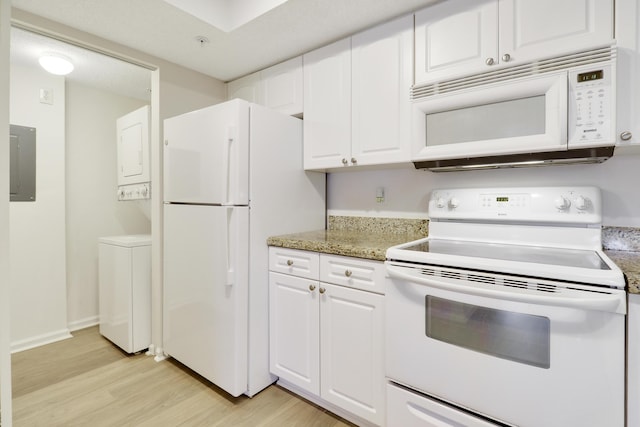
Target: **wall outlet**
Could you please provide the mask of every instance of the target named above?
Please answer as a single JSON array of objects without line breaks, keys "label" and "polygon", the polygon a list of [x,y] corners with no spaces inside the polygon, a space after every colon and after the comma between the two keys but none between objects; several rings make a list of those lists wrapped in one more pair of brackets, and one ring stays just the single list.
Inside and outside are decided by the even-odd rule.
[{"label": "wall outlet", "polygon": [[41,87],[39,96],[40,102],[41,103],[46,104],[53,105],[53,90],[51,89],[42,88]]},{"label": "wall outlet", "polygon": [[376,190],[376,202],[379,203],[384,203],[385,198],[384,189],[383,187],[378,187]]}]

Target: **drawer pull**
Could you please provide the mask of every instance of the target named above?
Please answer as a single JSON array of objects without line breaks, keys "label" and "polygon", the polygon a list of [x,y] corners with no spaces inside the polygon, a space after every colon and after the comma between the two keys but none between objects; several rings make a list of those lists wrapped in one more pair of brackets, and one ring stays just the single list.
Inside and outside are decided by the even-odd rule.
[{"label": "drawer pull", "polygon": [[321,287],[319,290],[320,295],[321,294],[324,294],[326,291],[326,289]]},{"label": "drawer pull", "polygon": [[312,293],[316,288],[316,286],[312,284],[310,286],[309,284],[309,289]]},{"label": "drawer pull", "polygon": [[290,259],[289,260],[288,259],[286,263],[287,265],[288,266],[292,266],[294,263],[294,261]]},{"label": "drawer pull", "polygon": [[345,273],[344,273],[346,277],[351,277],[352,275],[352,271],[348,270],[345,270]]}]

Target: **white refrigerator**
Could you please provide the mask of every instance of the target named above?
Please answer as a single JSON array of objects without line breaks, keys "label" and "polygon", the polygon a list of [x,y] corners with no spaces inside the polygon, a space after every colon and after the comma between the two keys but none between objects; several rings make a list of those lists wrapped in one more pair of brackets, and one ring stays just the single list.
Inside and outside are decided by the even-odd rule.
[{"label": "white refrigerator", "polygon": [[302,138],[302,121],[295,118],[237,99],[164,120],[164,190],[163,249],[164,269],[163,292],[163,346],[166,353],[234,396],[244,394],[252,396],[276,380],[269,372],[268,345],[268,248],[265,242],[269,236],[325,228],[325,173],[303,171]]}]

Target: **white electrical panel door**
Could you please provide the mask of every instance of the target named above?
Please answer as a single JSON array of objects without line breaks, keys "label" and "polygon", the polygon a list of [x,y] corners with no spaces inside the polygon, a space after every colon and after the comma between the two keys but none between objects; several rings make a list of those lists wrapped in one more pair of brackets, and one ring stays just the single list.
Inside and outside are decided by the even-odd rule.
[{"label": "white electrical panel door", "polygon": [[150,160],[149,147],[149,106],[145,106],[117,119],[118,181],[118,186],[136,184],[150,181],[150,169],[149,164]]}]

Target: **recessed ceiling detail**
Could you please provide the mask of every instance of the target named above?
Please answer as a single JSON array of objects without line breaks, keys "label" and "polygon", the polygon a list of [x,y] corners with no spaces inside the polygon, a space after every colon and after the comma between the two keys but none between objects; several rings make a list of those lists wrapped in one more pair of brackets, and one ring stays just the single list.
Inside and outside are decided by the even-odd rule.
[{"label": "recessed ceiling detail", "polygon": [[246,24],[267,12],[286,2],[288,0],[164,0],[168,3],[225,32],[230,32],[239,27]]}]

